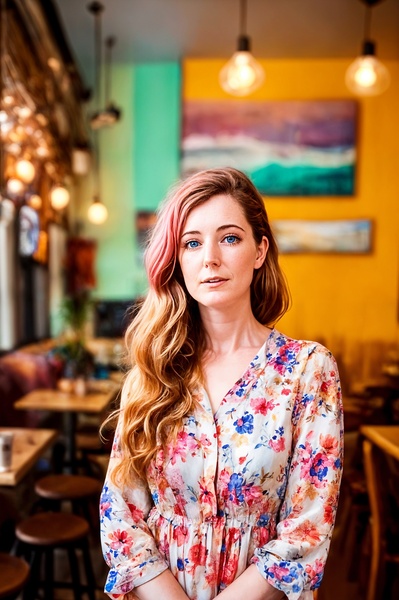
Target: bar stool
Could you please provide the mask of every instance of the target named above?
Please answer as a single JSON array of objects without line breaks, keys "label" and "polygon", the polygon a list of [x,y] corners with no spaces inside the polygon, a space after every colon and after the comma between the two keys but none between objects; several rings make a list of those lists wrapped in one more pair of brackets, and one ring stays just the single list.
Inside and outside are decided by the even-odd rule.
[{"label": "bar stool", "polygon": [[0,553],[0,599],[4,599],[10,600],[16,596],[23,588],[29,576],[29,566],[23,559],[4,553]]},{"label": "bar stool", "polygon": [[[37,481],[35,485],[35,493],[52,509],[59,510],[62,502],[67,501],[71,502],[73,511],[75,514],[84,516],[91,525],[94,531],[98,526],[98,501],[101,493],[102,485],[100,481],[91,477],[80,475],[60,474],[46,476]],[[94,506],[93,505],[95,501],[95,520],[89,509]]]},{"label": "bar stool", "polygon": [[[29,583],[24,592],[24,600],[32,600],[36,598],[38,589],[44,589],[44,600],[54,600],[54,588],[72,588],[75,600],[81,600],[82,594],[86,593],[90,600],[95,600],[95,580],[90,556],[88,543],[89,525],[86,520],[78,516],[67,513],[41,512],[29,517],[18,524],[15,531],[18,542],[17,554],[29,558],[31,567]],[[70,568],[71,582],[54,581],[54,551],[57,549],[67,550]],[[82,554],[86,581],[86,585],[81,584],[79,569],[76,550],[80,550]],[[43,560],[44,556],[44,582],[40,578]]]}]

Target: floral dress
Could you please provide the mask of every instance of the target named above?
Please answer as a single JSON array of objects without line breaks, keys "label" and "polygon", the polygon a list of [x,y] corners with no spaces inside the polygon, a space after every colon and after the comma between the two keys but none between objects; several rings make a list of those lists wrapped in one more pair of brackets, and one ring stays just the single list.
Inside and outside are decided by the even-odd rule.
[{"label": "floral dress", "polygon": [[291,340],[274,329],[243,375],[227,393],[215,415],[204,389],[199,390],[195,410],[186,418],[176,441],[159,451],[147,471],[147,485],[139,484],[121,490],[114,486],[108,475],[121,456],[116,432],[110,463],[100,502],[102,547],[105,559],[111,569],[104,590],[113,598],[118,598],[169,568],[191,600],[212,600],[253,562],[270,584],[285,593],[290,600],[310,600],[320,584],[331,538],[338,497],[342,466],[342,405],[337,366],[330,352],[319,343]]}]

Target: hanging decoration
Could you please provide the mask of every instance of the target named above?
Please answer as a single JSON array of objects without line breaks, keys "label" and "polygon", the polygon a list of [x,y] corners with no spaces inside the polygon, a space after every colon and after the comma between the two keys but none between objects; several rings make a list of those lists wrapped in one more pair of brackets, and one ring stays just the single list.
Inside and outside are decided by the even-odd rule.
[{"label": "hanging decoration", "polygon": [[221,70],[219,77],[221,87],[228,93],[235,96],[245,96],[253,92],[261,86],[265,78],[264,70],[260,64],[254,57],[251,52],[251,41],[246,32],[247,10],[247,0],[240,0],[240,32],[237,44],[237,50]]}]

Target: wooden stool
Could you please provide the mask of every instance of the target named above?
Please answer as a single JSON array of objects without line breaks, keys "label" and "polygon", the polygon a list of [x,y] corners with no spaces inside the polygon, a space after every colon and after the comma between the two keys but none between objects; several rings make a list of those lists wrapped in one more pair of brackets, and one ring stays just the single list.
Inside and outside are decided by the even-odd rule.
[{"label": "wooden stool", "polygon": [[[42,499],[54,510],[59,510],[62,501],[67,501],[71,502],[74,513],[85,517],[95,530],[98,525],[98,501],[101,493],[102,485],[100,481],[90,477],[79,475],[57,474],[46,476],[37,481],[35,485],[35,493]],[[90,501],[95,500],[95,520],[90,512]]]},{"label": "wooden stool", "polygon": [[[95,600],[95,582],[88,545],[89,525],[86,520],[73,514],[65,513],[43,512],[32,516],[19,523],[16,528],[16,535],[18,542],[17,553],[29,557],[31,567],[29,584],[24,592],[24,599],[36,599],[38,588],[43,587],[45,600],[54,600],[54,588],[72,588],[75,600],[80,600],[82,593],[86,592],[90,600]],[[68,554],[71,578],[71,582],[54,582],[54,550],[59,548],[65,549]],[[86,579],[86,585],[82,585],[80,580],[79,567],[76,553],[77,549],[81,549]],[[44,580],[42,583],[40,579],[43,555],[44,559]]]},{"label": "wooden stool", "polygon": [[0,553],[0,599],[9,599],[13,598],[21,591],[29,576],[29,567],[27,563],[20,558],[3,553]]}]

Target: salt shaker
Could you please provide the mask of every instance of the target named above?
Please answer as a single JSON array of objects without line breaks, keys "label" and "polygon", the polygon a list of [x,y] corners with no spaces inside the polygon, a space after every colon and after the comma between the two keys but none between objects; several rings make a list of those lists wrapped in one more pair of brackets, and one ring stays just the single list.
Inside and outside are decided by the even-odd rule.
[{"label": "salt shaker", "polygon": [[10,470],[12,461],[12,449],[14,433],[5,431],[0,433],[0,472],[4,472]]}]

